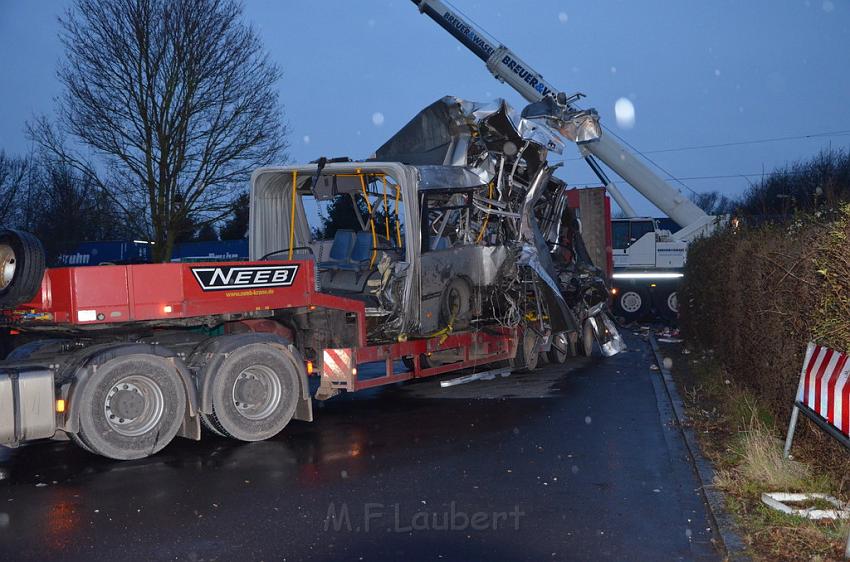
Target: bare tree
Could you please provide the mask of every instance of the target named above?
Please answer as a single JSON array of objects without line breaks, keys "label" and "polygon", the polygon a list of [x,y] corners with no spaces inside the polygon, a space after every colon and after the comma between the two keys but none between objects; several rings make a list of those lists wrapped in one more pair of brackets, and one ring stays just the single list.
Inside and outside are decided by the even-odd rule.
[{"label": "bare tree", "polygon": [[229,216],[224,222],[220,229],[219,233],[221,240],[237,240],[247,237],[250,209],[250,197],[248,191],[243,191],[234,200],[231,207],[231,211]]},{"label": "bare tree", "polygon": [[738,202],[724,195],[717,191],[711,191],[692,194],[691,199],[694,203],[709,215],[724,215],[734,213]]},{"label": "bare tree", "polygon": [[15,204],[19,195],[25,188],[32,166],[31,159],[6,156],[5,151],[0,151],[0,226],[13,226],[18,220]]},{"label": "bare tree", "polygon": [[[285,130],[275,86],[282,73],[268,58],[256,33],[242,22],[242,6],[233,0],[78,0],[61,20],[67,59],[58,73],[66,91],[59,101],[57,128],[43,117],[28,126],[32,137],[42,147],[62,158],[110,193],[130,218],[138,219],[141,208],[147,233],[155,242],[154,260],[167,260],[184,225],[215,221],[228,213],[233,196],[247,180],[251,169],[284,158]],[[67,134],[105,160],[96,163],[67,148],[62,138]]]},{"label": "bare tree", "polygon": [[42,158],[33,162],[31,179],[27,189],[27,197],[20,198],[21,216],[21,226],[36,235],[43,243],[49,263],[54,263],[58,254],[74,247],[82,241],[92,241],[122,239],[131,236],[120,217],[120,211],[111,198],[89,179],[78,172],[65,162]]}]

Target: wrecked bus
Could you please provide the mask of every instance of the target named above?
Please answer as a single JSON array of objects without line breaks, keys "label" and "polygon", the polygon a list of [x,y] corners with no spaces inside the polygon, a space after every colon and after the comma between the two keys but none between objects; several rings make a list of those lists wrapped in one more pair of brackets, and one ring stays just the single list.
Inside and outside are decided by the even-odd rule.
[{"label": "wrecked bus", "polygon": [[[43,252],[33,236],[12,230],[0,234],[0,305],[5,326],[27,335],[28,342],[12,351],[0,367],[0,444],[11,446],[32,440],[69,438],[88,451],[116,459],[133,459],[157,453],[176,436],[200,439],[202,429],[246,442],[276,436],[292,419],[312,421],[312,401],[391,383],[449,373],[498,368],[534,370],[540,356],[561,363],[571,354],[589,353],[595,340],[607,356],[622,350],[622,342],[606,311],[610,265],[610,208],[601,190],[570,190],[546,162],[547,151],[559,148],[556,137],[542,124],[519,118],[506,103],[480,104],[445,97],[424,110],[365,162],[320,160],[310,165],[260,168],[251,176],[250,261],[44,268]],[[365,376],[357,366],[381,361],[384,373]]]}]

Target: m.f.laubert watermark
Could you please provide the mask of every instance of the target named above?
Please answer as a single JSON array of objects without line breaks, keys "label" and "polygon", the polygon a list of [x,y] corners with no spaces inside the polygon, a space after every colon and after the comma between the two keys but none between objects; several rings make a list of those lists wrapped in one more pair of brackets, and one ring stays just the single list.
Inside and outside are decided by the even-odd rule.
[{"label": "m.f.laubert watermark", "polygon": [[361,506],[350,507],[347,502],[330,503],[323,526],[325,531],[350,532],[366,532],[379,531],[404,533],[416,531],[477,531],[520,530],[520,519],[526,514],[516,505],[509,511],[467,511],[459,508],[453,500],[446,509],[436,511],[430,510],[404,510],[400,504],[366,503]]}]

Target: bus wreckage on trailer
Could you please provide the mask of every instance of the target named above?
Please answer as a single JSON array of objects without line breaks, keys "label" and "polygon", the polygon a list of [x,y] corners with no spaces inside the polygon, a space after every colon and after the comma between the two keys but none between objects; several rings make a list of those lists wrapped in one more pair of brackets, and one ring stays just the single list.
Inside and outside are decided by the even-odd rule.
[{"label": "bus wreckage on trailer", "polygon": [[[573,354],[590,354],[596,341],[605,355],[616,354],[624,345],[607,311],[611,258],[610,209],[604,190],[573,190],[554,177],[546,155],[563,149],[560,139],[548,126],[559,116],[540,106],[521,117],[504,101],[482,104],[446,96],[423,110],[365,161],[323,158],[309,165],[259,168],[251,178],[250,261],[45,268],[43,250],[30,234],[10,230],[0,234],[0,299],[4,322],[22,342],[0,366],[0,444],[12,446],[36,439],[68,437],[92,452],[120,460],[154,455],[177,435],[200,440],[202,426],[213,433],[247,442],[276,436],[292,419],[312,421],[312,401],[376,386],[471,369],[535,369],[540,356],[558,364]],[[346,220],[328,222],[323,229],[310,228],[320,207],[330,205]],[[382,361],[385,373],[371,378],[358,372],[358,366]],[[592,114],[563,127],[593,127]]]}]

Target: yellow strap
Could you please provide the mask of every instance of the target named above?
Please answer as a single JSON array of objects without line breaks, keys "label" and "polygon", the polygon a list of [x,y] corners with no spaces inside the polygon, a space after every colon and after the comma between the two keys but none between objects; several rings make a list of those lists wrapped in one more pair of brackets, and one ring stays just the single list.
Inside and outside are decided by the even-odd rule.
[{"label": "yellow strap", "polygon": [[[483,237],[487,227],[489,219],[489,213],[485,214],[485,218],[480,232],[476,239],[476,244],[480,242]],[[493,183],[491,181],[488,187],[488,199],[492,198]],[[489,211],[492,205],[488,202],[488,209]]]},{"label": "yellow strap", "polygon": [[402,246],[401,236],[400,229],[399,208],[400,198],[400,185],[395,186],[396,191],[395,206],[395,212],[396,218],[395,222],[396,224],[396,228],[397,240],[399,248],[403,247]]},{"label": "yellow strap", "polygon": [[372,254],[370,260],[370,269],[373,265],[377,255],[377,238],[375,226],[372,214],[372,207],[367,192],[365,178],[363,174],[359,174],[363,196],[364,197],[369,215],[373,244]]},{"label": "yellow strap", "polygon": [[298,171],[292,171],[292,186],[291,209],[289,231],[289,248],[288,259],[292,260],[294,249],[294,233],[295,229],[294,225],[296,200],[297,177]]},{"label": "yellow strap", "polygon": [[383,176],[382,180],[383,182],[383,198],[385,213],[385,223],[386,237],[388,242],[390,239],[389,222],[390,220],[389,215],[389,211],[387,195],[387,183],[386,176]]}]

